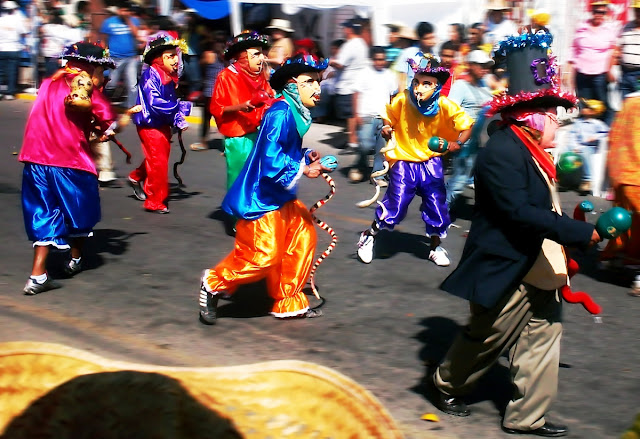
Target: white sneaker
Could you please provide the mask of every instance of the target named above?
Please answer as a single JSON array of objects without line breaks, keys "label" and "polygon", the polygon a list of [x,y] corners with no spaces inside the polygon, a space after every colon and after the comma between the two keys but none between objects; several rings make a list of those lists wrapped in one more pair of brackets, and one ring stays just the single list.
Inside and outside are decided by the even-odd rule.
[{"label": "white sneaker", "polygon": [[374,240],[374,236],[370,235],[365,232],[362,232],[359,239],[358,246],[357,255],[360,261],[366,264],[372,263],[373,256]]},{"label": "white sneaker", "polygon": [[443,248],[441,246],[437,246],[435,249],[430,251],[428,259],[435,263],[436,265],[441,266],[449,266],[450,262],[447,251]]}]

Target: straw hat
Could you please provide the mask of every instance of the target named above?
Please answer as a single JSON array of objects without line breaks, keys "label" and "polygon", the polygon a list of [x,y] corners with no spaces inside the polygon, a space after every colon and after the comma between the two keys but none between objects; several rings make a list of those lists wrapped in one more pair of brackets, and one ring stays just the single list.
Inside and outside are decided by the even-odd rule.
[{"label": "straw hat", "polygon": [[402,38],[409,40],[417,41],[419,39],[415,30],[406,26],[402,26],[397,33],[397,37]]},{"label": "straw hat", "polygon": [[507,4],[505,0],[489,0],[486,9],[493,11],[496,10],[507,10],[511,9],[511,7],[507,5]]},{"label": "straw hat", "polygon": [[640,8],[640,0],[632,0],[631,3],[630,7],[633,8]]},{"label": "straw hat", "polygon": [[270,25],[265,28],[266,29],[276,29],[281,30],[285,32],[294,32],[294,30],[291,26],[291,24],[289,20],[276,18],[271,21]]}]

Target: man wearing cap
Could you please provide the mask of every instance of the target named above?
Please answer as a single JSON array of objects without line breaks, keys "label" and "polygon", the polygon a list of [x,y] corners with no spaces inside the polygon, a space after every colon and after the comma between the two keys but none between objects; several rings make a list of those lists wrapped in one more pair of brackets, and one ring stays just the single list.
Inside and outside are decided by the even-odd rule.
[{"label": "man wearing cap", "polygon": [[101,40],[107,42],[110,53],[117,65],[110,73],[110,81],[105,87],[107,94],[111,95],[118,85],[119,80],[123,76],[127,97],[124,106],[129,108],[135,105],[136,95],[136,88],[139,65],[137,36],[140,22],[132,13],[128,2],[120,1],[118,7],[114,7],[112,16],[104,20],[100,28]]},{"label": "man wearing cap", "polygon": [[289,20],[275,18],[271,21],[270,25],[265,28],[270,34],[271,38],[271,46],[267,54],[266,61],[270,64],[273,69],[279,68],[282,64],[294,54],[294,45],[292,39],[288,36],[293,32]]},{"label": "man wearing cap", "polygon": [[145,67],[140,79],[136,104],[139,111],[133,114],[132,119],[136,126],[145,158],[139,167],[130,173],[128,179],[136,197],[143,202],[146,211],[162,214],[170,213],[166,202],[169,196],[168,165],[171,147],[172,127],[184,131],[189,127],[184,117],[190,113],[191,102],[180,102],[175,94],[178,82],[179,60],[178,50],[186,50],[186,43],[182,40],[177,40],[166,33],[161,32],[149,37],[143,56]]},{"label": "man wearing cap", "polygon": [[237,177],[254,145],[257,134],[257,129],[268,106],[264,100],[251,100],[260,94],[265,94],[269,97],[273,97],[273,91],[268,81],[269,72],[265,68],[263,49],[268,47],[267,38],[253,31],[247,31],[236,36],[228,43],[224,53],[224,58],[232,63],[217,76],[210,106],[211,113],[215,119],[219,131],[224,137],[224,150],[227,167],[227,189],[229,189]]},{"label": "man wearing cap", "polygon": [[335,168],[326,167],[317,152],[302,147],[302,138],[309,129],[311,122],[310,109],[318,102],[320,91],[320,72],[326,68],[326,63],[318,65],[310,57],[296,56],[275,72],[270,83],[278,93],[277,99],[265,114],[256,143],[245,165],[224,199],[222,206],[227,213],[238,218],[234,250],[214,268],[204,271],[199,297],[200,321],[205,324],[215,324],[219,298],[229,298],[240,285],[266,279],[268,293],[274,302],[270,313],[278,318],[297,317],[313,318],[322,315],[320,311],[309,308],[308,299],[302,290],[310,274],[316,243],[314,224],[308,209],[296,198],[297,186],[302,174],[312,179]]},{"label": "man wearing cap", "polygon": [[480,136],[484,126],[485,115],[483,109],[486,103],[490,101],[492,97],[491,91],[484,82],[484,78],[488,73],[494,62],[483,50],[474,50],[467,55],[468,73],[465,77],[457,79],[453,84],[448,97],[454,102],[461,106],[464,111],[475,121],[470,139],[462,145],[461,149],[455,155],[452,161],[453,171],[447,182],[447,204],[451,210],[456,197],[463,191],[468,182],[480,144]]},{"label": "man wearing cap", "polygon": [[634,20],[626,24],[617,43],[620,56],[620,65],[622,72],[619,85],[623,100],[629,94],[636,91],[638,81],[640,80],[640,0],[632,0],[631,5],[634,12]]},{"label": "man wearing cap", "polygon": [[85,238],[93,235],[93,228],[100,219],[100,201],[96,168],[91,153],[88,138],[96,128],[103,142],[114,132],[116,116],[109,102],[99,89],[104,79],[103,74],[105,68],[113,68],[114,64],[102,47],[89,43],[79,42],[64,48],[62,57],[68,61],[66,67],[43,81],[26,124],[23,145],[18,158],[24,165],[22,188],[22,201],[24,222],[28,237],[33,242],[34,256],[31,274],[23,290],[26,295],[34,295],[61,286],[48,277],[45,266],[50,247],[62,250],[71,250],[71,258],[63,268],[69,276],[73,275],[82,270],[82,248]]},{"label": "man wearing cap", "polygon": [[337,118],[347,121],[347,148],[354,151],[358,148],[356,112],[354,105],[353,98],[360,75],[368,64],[368,57],[369,49],[365,41],[361,36],[362,26],[361,21],[355,18],[342,23],[344,33],[346,41],[340,48],[336,57],[330,60],[330,65],[336,69],[335,95],[335,110]]},{"label": "man wearing cap", "polygon": [[374,239],[381,229],[393,230],[406,216],[410,203],[417,194],[422,200],[420,210],[426,233],[430,240],[429,260],[439,266],[448,266],[450,262],[445,249],[440,245],[451,222],[446,203],[446,193],[441,153],[430,150],[427,145],[432,135],[448,140],[450,151],[455,151],[469,139],[473,120],[455,103],[440,94],[443,85],[449,77],[449,71],[441,67],[434,55],[419,53],[408,61],[414,75],[410,89],[397,94],[386,107],[382,117],[384,124],[380,133],[387,141],[394,135],[396,144],[394,148],[386,152],[386,158],[390,165],[388,188],[375,213],[375,218],[370,228],[362,232],[358,243],[357,256],[362,263],[371,263],[374,255]]},{"label": "man wearing cap", "polygon": [[496,48],[496,54],[505,57],[510,84],[507,95],[494,97],[488,114],[501,113],[503,123],[491,136],[486,146],[478,154],[475,171],[475,208],[470,230],[459,265],[440,287],[444,290],[469,301],[471,317],[432,376],[427,377],[428,397],[438,409],[455,416],[467,416],[471,413],[462,399],[508,349],[514,392],[504,411],[501,428],[508,434],[528,434],[546,437],[558,437],[567,435],[567,427],[553,424],[544,418],[557,392],[560,351],[562,303],[557,290],[568,283],[567,268],[563,245],[586,247],[601,240],[592,224],[572,219],[562,213],[555,189],[555,164],[545,149],[552,141],[558,126],[556,106],[573,107],[576,97],[559,89],[556,67],[547,52],[552,37],[528,34],[528,38],[514,37],[504,41]]},{"label": "man wearing cap", "polygon": [[2,13],[0,17],[0,86],[6,86],[6,91],[0,90],[0,99],[13,100],[17,91],[18,65],[23,44],[21,40],[28,32],[24,16],[19,10],[18,5],[14,0],[7,0],[1,3]]}]

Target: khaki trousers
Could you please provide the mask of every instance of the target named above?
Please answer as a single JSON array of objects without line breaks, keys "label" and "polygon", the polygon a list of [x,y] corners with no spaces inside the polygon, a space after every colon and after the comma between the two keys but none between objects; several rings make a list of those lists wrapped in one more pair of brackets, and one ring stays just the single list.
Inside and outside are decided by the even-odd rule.
[{"label": "khaki trousers", "polygon": [[507,406],[503,421],[504,427],[522,430],[534,430],[545,424],[544,416],[557,393],[560,345],[562,331],[561,318],[562,303],[557,291],[545,291],[523,283],[512,295],[508,295],[493,308],[489,309],[475,304],[470,304],[471,312],[470,323],[456,339],[434,375],[435,385],[446,394],[457,396],[468,392],[478,380],[498,359],[502,353],[508,349],[511,375],[515,389],[514,394]]}]

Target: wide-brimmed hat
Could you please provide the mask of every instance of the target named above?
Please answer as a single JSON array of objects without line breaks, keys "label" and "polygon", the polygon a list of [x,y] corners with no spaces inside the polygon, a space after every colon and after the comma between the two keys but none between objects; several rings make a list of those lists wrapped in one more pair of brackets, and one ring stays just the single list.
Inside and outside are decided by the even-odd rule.
[{"label": "wide-brimmed hat", "polygon": [[640,8],[640,0],[632,0],[631,3],[630,7],[633,8]]},{"label": "wide-brimmed hat", "polygon": [[6,10],[11,10],[18,9],[19,7],[17,3],[15,1],[11,0],[7,0],[3,2],[2,1],[1,7]]},{"label": "wide-brimmed hat", "polygon": [[414,41],[418,41],[419,39],[415,29],[407,27],[408,26],[402,26],[397,33],[397,37],[405,39]]},{"label": "wide-brimmed hat", "polygon": [[224,51],[224,58],[227,60],[233,59],[235,55],[244,50],[254,47],[259,47],[263,49],[267,48],[269,45],[268,37],[258,33],[257,31],[246,30],[227,42],[227,45]]},{"label": "wide-brimmed hat", "polygon": [[165,32],[160,32],[149,36],[143,55],[143,62],[150,65],[156,57],[160,56],[164,51],[172,49],[179,48],[185,54],[188,50],[187,44],[183,39],[177,40],[172,36]]},{"label": "wide-brimmed hat", "polygon": [[440,62],[434,55],[421,52],[417,52],[415,56],[407,59],[408,64],[415,74],[424,74],[435,77],[440,84],[444,84],[450,77],[450,70],[440,66]]},{"label": "wide-brimmed hat", "polygon": [[108,50],[101,46],[93,43],[83,42],[79,42],[65,46],[59,57],[68,60],[77,60],[104,67],[106,69],[115,69],[115,63],[112,58],[110,58]]},{"label": "wide-brimmed hat", "polygon": [[568,108],[574,107],[577,103],[576,95],[561,90],[555,57],[550,54],[550,46],[553,40],[552,34],[544,32],[533,33],[526,33],[516,36],[512,36],[498,43],[495,55],[506,58],[506,71],[509,76],[509,84],[506,95],[497,96],[491,101],[488,115],[491,116],[504,111],[517,108],[545,108],[557,106]]},{"label": "wide-brimmed hat", "polygon": [[294,78],[303,73],[320,72],[324,70],[328,67],[329,60],[328,58],[318,64],[310,55],[299,54],[287,60],[282,67],[278,68],[273,74],[270,80],[270,84],[273,89],[278,91],[283,90],[286,84],[290,79]]},{"label": "wide-brimmed hat", "polygon": [[285,32],[294,32],[294,30],[291,26],[291,24],[289,20],[277,18],[273,18],[275,19],[272,19],[270,24],[264,29],[276,29],[281,30]]},{"label": "wide-brimmed hat", "polygon": [[497,10],[501,11],[506,10],[508,10],[512,8],[507,4],[505,0],[489,0],[486,9],[492,11]]},{"label": "wide-brimmed hat", "polygon": [[594,0],[589,3],[591,7],[592,6],[608,6],[610,5],[610,1],[608,0]]}]

